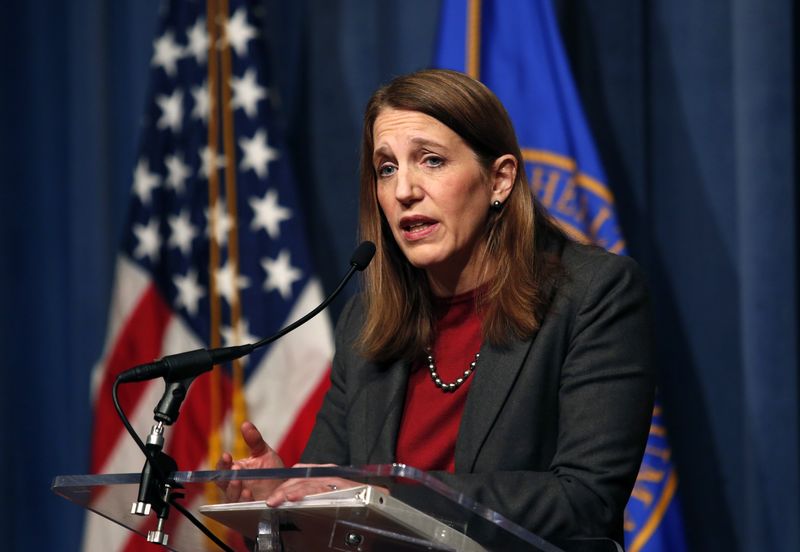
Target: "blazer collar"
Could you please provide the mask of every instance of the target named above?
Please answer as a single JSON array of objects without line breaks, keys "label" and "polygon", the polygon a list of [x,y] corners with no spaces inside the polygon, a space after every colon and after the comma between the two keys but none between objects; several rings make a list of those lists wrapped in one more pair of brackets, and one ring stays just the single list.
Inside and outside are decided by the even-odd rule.
[{"label": "blazer collar", "polygon": [[495,347],[487,343],[481,348],[480,357],[473,378],[460,424],[455,451],[455,467],[457,472],[472,472],[481,448],[511,391],[533,342],[533,338],[524,341],[516,340],[509,346],[501,348]]},{"label": "blazer collar", "polygon": [[364,463],[373,464],[391,463],[395,461],[396,443],[404,407],[410,364],[405,361],[397,361],[389,365],[374,367],[374,376],[367,384],[364,401],[361,406],[362,427],[365,428],[363,436],[362,449]]}]

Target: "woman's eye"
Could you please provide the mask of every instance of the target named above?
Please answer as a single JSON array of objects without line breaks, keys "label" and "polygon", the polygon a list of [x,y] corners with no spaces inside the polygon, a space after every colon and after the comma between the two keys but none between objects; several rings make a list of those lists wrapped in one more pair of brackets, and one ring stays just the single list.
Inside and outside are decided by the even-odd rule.
[{"label": "woman's eye", "polygon": [[444,160],[440,157],[436,156],[429,156],[424,159],[425,164],[430,167],[438,167],[444,164]]},{"label": "woman's eye", "polygon": [[396,166],[385,164],[378,167],[377,172],[379,177],[387,177],[393,175],[396,171]]}]

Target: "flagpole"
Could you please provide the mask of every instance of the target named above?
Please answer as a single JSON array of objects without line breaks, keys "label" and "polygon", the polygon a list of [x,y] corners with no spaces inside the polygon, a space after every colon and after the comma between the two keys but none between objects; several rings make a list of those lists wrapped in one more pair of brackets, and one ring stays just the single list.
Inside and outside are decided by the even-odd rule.
[{"label": "flagpole", "polygon": [[[218,111],[220,104],[218,100],[219,92],[217,46],[219,38],[218,29],[219,10],[216,0],[208,0],[206,7],[206,21],[209,40],[208,45],[208,82],[209,98],[208,145],[208,185],[209,263],[208,271],[209,281],[209,293],[210,327],[209,344],[212,348],[220,346],[221,308],[216,276],[220,258],[219,245],[216,238],[217,221],[217,206],[219,199],[219,174],[217,160],[219,128]],[[220,423],[222,414],[221,399],[221,374],[217,369],[210,372],[209,399],[209,410],[208,461],[210,466],[214,466],[222,453]],[[217,489],[212,485],[206,485],[206,500],[210,503],[216,499]],[[222,526],[212,523],[212,530],[219,531]]]},{"label": "flagpole", "polygon": [[481,16],[482,0],[468,0],[468,15],[466,46],[467,57],[466,62],[467,74],[473,78],[480,79],[480,65],[481,61],[480,57],[481,41]]}]

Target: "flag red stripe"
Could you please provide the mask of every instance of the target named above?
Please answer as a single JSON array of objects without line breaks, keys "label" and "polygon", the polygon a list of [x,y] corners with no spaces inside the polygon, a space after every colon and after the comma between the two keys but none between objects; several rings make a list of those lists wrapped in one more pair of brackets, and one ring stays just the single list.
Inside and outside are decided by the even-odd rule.
[{"label": "flag red stripe", "polygon": [[123,549],[124,552],[164,552],[164,547],[147,542],[143,537],[137,534],[131,533],[131,535]]},{"label": "flag red stripe", "polygon": [[[111,394],[113,382],[119,373],[135,365],[160,357],[164,333],[173,313],[152,284],[142,295],[136,307],[122,329],[107,360],[101,385],[98,390],[93,423],[93,436],[91,460],[91,471],[95,473],[100,472],[114,449],[116,443],[124,429],[117,416],[113,404]],[[144,385],[128,385],[119,387],[120,404],[129,415],[137,405],[144,390]]]}]

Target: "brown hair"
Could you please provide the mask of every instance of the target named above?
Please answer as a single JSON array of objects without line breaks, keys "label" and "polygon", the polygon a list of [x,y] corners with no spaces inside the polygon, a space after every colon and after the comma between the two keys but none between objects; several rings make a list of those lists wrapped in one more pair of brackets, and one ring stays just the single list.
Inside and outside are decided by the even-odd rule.
[{"label": "brown hair", "polygon": [[362,354],[373,360],[411,359],[421,355],[432,342],[434,321],[430,290],[425,273],[408,262],[395,241],[377,200],[375,169],[372,162],[374,145],[373,128],[378,115],[387,108],[420,112],[437,119],[459,135],[473,151],[483,169],[488,171],[497,158],[511,153],[517,160],[516,178],[511,192],[500,211],[490,210],[486,223],[486,241],[481,264],[484,268],[479,281],[489,283],[476,302],[482,312],[484,338],[497,345],[503,345],[511,339],[528,337],[538,328],[549,301],[549,291],[561,266],[551,255],[542,255],[546,245],[544,237],[566,239],[531,195],[524,169],[524,163],[512,124],[505,109],[493,93],[481,83],[461,73],[448,70],[425,70],[396,78],[375,92],[366,107],[361,145],[360,198],[360,239],[374,241],[377,250],[372,265],[364,274],[365,321],[358,342]]}]

